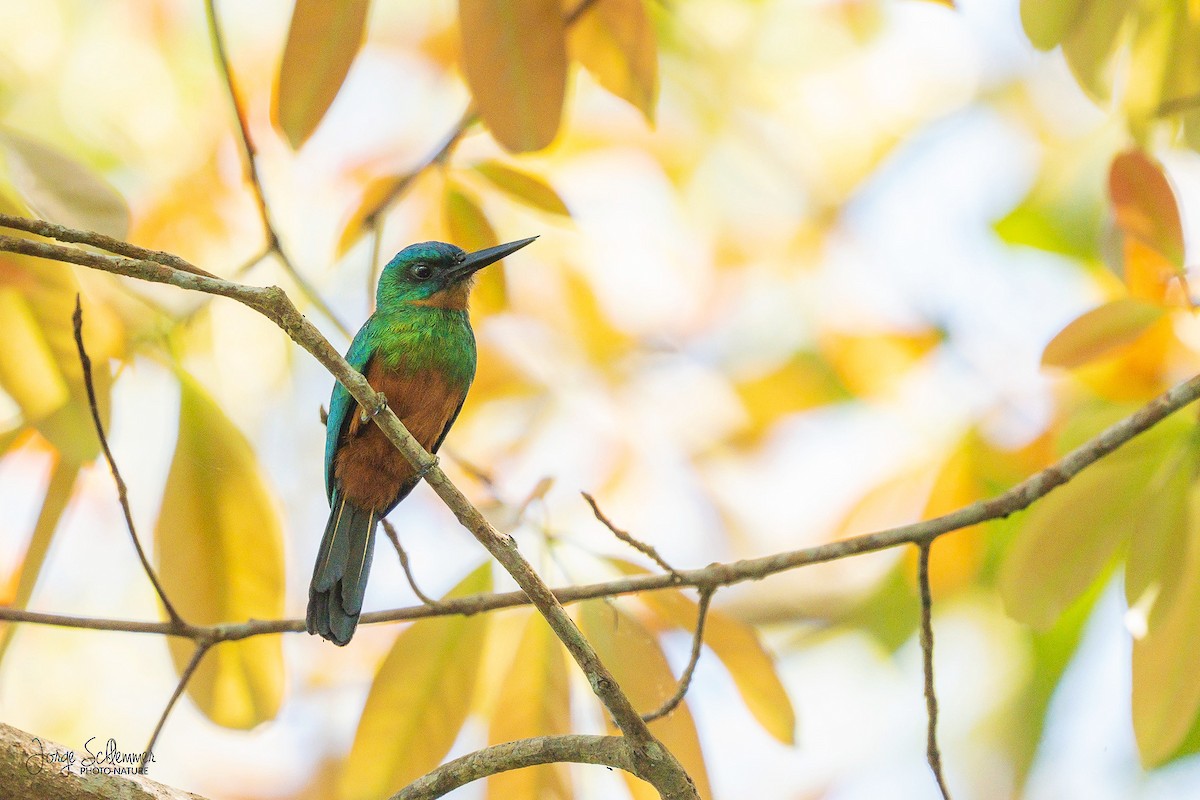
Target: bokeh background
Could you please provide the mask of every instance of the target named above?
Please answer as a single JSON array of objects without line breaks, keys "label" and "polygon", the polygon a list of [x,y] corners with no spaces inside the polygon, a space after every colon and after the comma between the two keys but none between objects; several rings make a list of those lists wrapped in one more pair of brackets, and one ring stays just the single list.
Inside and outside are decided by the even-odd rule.
[{"label": "bokeh background", "polygon": [[[1195,369],[1200,332],[1176,290],[1158,327],[1075,373],[1041,365],[1045,345],[1080,313],[1125,294],[1128,272],[1114,266],[1110,162],[1136,143],[1166,170],[1187,233],[1200,203],[1200,162],[1170,124],[1131,113],[1119,71],[1108,99],[1085,87],[1060,52],[1034,49],[1014,0],[964,0],[953,7],[919,0],[698,0],[644,5],[656,51],[656,90],[639,104],[601,84],[613,73],[572,66],[559,134],[541,150],[513,155],[476,124],[444,163],[425,169],[382,218],[378,244],[384,260],[407,243],[429,239],[542,237],[481,285],[474,312],[481,372],[442,459],[452,478],[506,527],[552,585],[613,578],[611,555],[637,560],[594,519],[579,492],[593,492],[606,514],[678,565],[690,567],[802,547],[950,510],[1001,489],[1048,463],[1080,406],[1127,409]],[[239,273],[265,240],[200,2],[0,0],[0,141],[7,192],[41,213],[56,199],[98,226],[71,187],[83,172],[124,198],[129,240],[178,254],[219,275],[284,287],[340,350],[349,342],[272,256]],[[1140,630],[1112,569],[1096,577],[1056,649],[1006,612],[996,577],[1022,516],[940,540],[933,570],[942,751],[956,798],[1178,798],[1200,794],[1200,766],[1184,744],[1162,759],[1140,755],[1131,723],[1131,633]],[[794,745],[778,741],[747,708],[726,665],[706,652],[688,696],[714,798],[933,798],[928,768],[912,554],[895,551],[806,568],[718,593],[715,607],[759,631],[796,714]],[[332,379],[267,321],[236,303],[79,271],[90,347],[113,371],[110,437],[144,541],[152,539],[177,451],[181,392],[201,391],[250,443],[250,470],[273,523],[226,546],[256,559],[280,543],[280,616],[302,617],[313,555],[326,517],[319,413]],[[291,2],[217,4],[272,218],[295,267],[352,330],[371,312],[372,236],[358,237],[363,199],[426,159],[470,102],[455,3],[373,2],[363,46],[320,127],[296,150],[272,117]],[[185,697],[157,743],[151,777],[214,798],[313,798],[335,791],[374,675],[403,625],[365,626],[345,650],[303,635],[283,635],[277,714],[246,731],[220,725]],[[157,601],[132,551],[107,467],[86,452],[33,583],[30,546],[62,447],[30,408],[38,390],[3,384],[0,411],[6,453],[0,463],[0,587],[33,609],[102,617],[158,619]],[[4,721],[77,748],[92,735],[140,751],[177,680],[176,666],[159,636],[25,626],[4,632],[0,709]],[[425,591],[442,595],[484,560],[477,545],[423,486],[392,515]],[[415,603],[397,560],[381,537],[366,607],[377,610]],[[554,212],[475,167],[498,161],[553,189],[569,214]],[[572,768],[575,797],[623,797],[621,780],[596,768]],[[1132,30],[1170,11],[1196,27],[1195,3],[1159,2],[1129,13]],[[572,671],[575,728],[596,731],[603,721]],[[485,742],[490,712],[477,709],[456,741],[455,755]],[[658,638],[676,672],[687,660],[689,633],[665,629]],[[0,288],[21,293],[29,265],[0,255]],[[213,485],[198,527],[248,478]],[[498,613],[492,638],[514,644],[524,617]],[[64,306],[23,294],[45,332]],[[1200,63],[1197,52],[1159,44],[1168,61]],[[197,561],[189,580],[219,585],[223,576]],[[70,356],[65,315],[50,352]],[[51,170],[49,149],[71,164]],[[453,796],[484,797],[483,784]]]}]

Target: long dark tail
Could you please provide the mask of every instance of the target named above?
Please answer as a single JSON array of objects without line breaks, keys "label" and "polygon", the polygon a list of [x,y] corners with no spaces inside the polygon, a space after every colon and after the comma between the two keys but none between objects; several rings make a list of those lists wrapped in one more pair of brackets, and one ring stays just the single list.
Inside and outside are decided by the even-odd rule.
[{"label": "long dark tail", "polygon": [[340,646],[347,644],[355,631],[362,608],[373,552],[375,532],[378,519],[374,511],[364,510],[335,492],[329,518],[319,550],[310,587],[306,626],[309,633],[316,633]]}]

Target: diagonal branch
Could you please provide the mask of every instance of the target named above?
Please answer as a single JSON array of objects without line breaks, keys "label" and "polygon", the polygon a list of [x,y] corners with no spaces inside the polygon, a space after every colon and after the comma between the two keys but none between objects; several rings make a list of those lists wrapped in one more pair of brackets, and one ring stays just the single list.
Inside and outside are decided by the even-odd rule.
[{"label": "diagonal branch", "polygon": [[80,297],[77,293],[73,321],[74,337],[81,365],[83,377],[93,423],[104,454],[118,491],[118,500],[123,512],[125,521],[135,549],[144,570],[170,619],[172,626],[176,628],[183,627],[185,623],[170,601],[147,557],[137,534],[129,504],[126,487],[108,443],[99,411],[92,377],[91,362],[84,345],[82,329],[83,319]]}]

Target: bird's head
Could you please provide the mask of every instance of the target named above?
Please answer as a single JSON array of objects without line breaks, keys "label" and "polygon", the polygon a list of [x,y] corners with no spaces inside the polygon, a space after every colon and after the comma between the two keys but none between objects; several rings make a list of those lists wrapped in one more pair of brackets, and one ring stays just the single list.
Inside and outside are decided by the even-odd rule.
[{"label": "bird's head", "polygon": [[385,267],[381,274],[377,291],[377,307],[384,308],[411,305],[422,305],[454,309],[465,309],[475,273],[534,241],[537,236],[469,253],[456,246],[441,242],[427,242],[410,245],[399,252]]}]

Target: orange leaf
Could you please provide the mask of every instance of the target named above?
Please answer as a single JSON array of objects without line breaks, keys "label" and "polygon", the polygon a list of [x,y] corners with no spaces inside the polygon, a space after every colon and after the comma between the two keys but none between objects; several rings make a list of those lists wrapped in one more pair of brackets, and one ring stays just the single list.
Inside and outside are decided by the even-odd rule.
[{"label": "orange leaf", "polygon": [[653,123],[658,91],[657,44],[654,28],[646,12],[643,0],[606,0],[593,4],[572,28],[570,38],[572,54],[595,78],[602,87],[638,108],[649,122]]},{"label": "orange leaf", "polygon": [[464,73],[480,115],[498,143],[513,153],[541,150],[554,139],[559,127],[565,93],[567,65],[564,22],[559,0],[512,0],[505,2],[490,0],[459,0],[459,13]]},{"label": "orange leaf", "polygon": [[1072,321],[1047,344],[1042,357],[1041,365],[1072,368],[1081,366],[1104,356],[1117,347],[1133,342],[1164,315],[1162,307],[1132,298],[1123,298],[1105,304],[1089,311]]},{"label": "orange leaf", "polygon": [[1112,163],[1109,176],[1109,191],[1117,226],[1125,234],[1138,239],[1154,248],[1179,270],[1183,267],[1184,259],[1183,235],[1178,206],[1173,190],[1160,165],[1140,150],[1130,150],[1116,156]]},{"label": "orange leaf", "polygon": [[336,96],[364,39],[368,0],[345,0],[341,3],[324,0],[296,0],[288,36],[281,63],[272,111],[273,122],[286,136],[293,150],[299,149],[314,131]]},{"label": "orange leaf", "polygon": [[406,182],[412,180],[412,175],[400,175],[374,178],[365,187],[359,203],[344,225],[336,247],[336,254],[340,257],[356,244],[363,234],[369,219],[380,211],[389,197],[394,196]]}]

